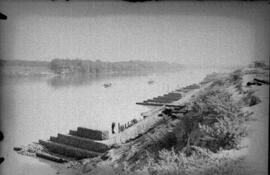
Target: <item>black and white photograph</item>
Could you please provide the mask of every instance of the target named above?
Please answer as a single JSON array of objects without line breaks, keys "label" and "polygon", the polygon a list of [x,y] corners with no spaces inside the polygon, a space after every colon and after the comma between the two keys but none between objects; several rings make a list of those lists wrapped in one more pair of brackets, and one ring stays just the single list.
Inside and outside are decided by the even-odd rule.
[{"label": "black and white photograph", "polygon": [[0,175],[189,175],[268,175],[269,139],[269,88],[270,34],[270,1],[236,0],[225,1],[197,0],[190,1],[186,0],[0,0]]}]

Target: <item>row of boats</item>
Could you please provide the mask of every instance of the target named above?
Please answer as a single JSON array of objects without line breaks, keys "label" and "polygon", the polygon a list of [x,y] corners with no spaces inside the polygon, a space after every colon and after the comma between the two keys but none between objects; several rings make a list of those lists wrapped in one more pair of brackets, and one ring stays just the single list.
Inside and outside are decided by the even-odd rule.
[{"label": "row of boats", "polygon": [[[105,83],[104,86],[104,88],[108,88],[112,86],[112,83]],[[150,85],[154,83],[154,81],[153,80],[149,80],[148,83]]]}]

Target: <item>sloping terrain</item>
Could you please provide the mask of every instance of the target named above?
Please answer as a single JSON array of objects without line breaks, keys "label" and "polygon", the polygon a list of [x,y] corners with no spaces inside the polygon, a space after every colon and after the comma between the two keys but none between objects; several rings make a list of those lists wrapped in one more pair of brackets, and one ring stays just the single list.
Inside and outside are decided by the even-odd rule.
[{"label": "sloping terrain", "polygon": [[[137,137],[117,146],[109,151],[106,157],[106,161],[101,161],[97,164],[97,168],[93,167],[91,162],[85,163],[83,172],[87,172],[87,174],[107,174],[102,169],[103,166],[107,172],[118,174],[267,174],[268,123],[269,85],[269,67],[263,65],[240,69],[228,74],[217,74],[211,77],[209,75],[204,83],[202,81],[200,90],[195,90],[184,98],[173,104],[184,104],[188,105],[188,112],[184,113],[173,108],[162,108],[156,113],[163,115],[154,116],[160,119],[154,125],[150,125],[150,129],[146,130]],[[253,79],[265,80],[265,83],[261,83]],[[133,128],[135,132],[136,124]],[[168,110],[172,112],[163,112]]]}]

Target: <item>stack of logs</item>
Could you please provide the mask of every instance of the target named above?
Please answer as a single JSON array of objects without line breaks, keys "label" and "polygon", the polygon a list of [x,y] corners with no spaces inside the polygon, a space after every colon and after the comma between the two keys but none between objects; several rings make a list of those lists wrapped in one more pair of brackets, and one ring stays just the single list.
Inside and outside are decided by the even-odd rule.
[{"label": "stack of logs", "polygon": [[143,105],[161,106],[163,106],[163,105],[171,103],[178,100],[182,98],[182,97],[181,93],[177,92],[171,92],[167,94],[162,95],[164,96],[159,96],[152,99],[144,100],[146,101],[136,103],[136,104]]},{"label": "stack of logs", "polygon": [[[78,127],[76,131],[70,130],[69,135],[60,134],[59,133],[57,137],[52,137],[47,141],[39,140],[39,143],[45,147],[51,154],[52,152],[53,157],[58,157],[62,158],[58,160],[60,160],[63,158],[71,159],[75,159],[90,158],[102,155],[105,152],[109,149],[107,145],[100,142],[102,140],[108,139],[109,133],[108,131],[103,131],[88,129],[89,128]],[[37,156],[40,157],[47,159],[53,159],[46,154],[38,153]]]}]

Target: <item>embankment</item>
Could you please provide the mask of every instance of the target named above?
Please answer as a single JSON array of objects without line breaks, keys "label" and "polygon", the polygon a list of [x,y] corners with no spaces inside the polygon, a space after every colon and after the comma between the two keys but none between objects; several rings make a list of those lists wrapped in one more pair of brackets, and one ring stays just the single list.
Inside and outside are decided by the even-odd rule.
[{"label": "embankment", "polygon": [[[120,143],[108,152],[106,161],[101,161],[93,166],[93,162],[90,161],[82,166],[83,172],[87,172],[87,174],[100,174],[108,172],[116,174],[156,174],[160,175],[167,174],[254,174],[267,174],[268,146],[268,124],[269,111],[267,107],[269,103],[269,94],[265,91],[269,90],[269,66],[263,65],[257,66],[253,64],[246,68],[240,69],[228,74],[217,74],[209,76],[200,83],[201,87],[187,94],[180,100],[173,104],[188,105],[188,112],[184,114],[172,107],[168,108],[161,107],[160,109],[150,114],[149,121],[143,121],[126,131],[125,135],[133,138]],[[263,80],[267,83],[260,83],[255,79]],[[155,124],[149,122],[156,120]],[[166,112],[169,108],[171,113]],[[137,137],[133,136],[138,132]]]}]

